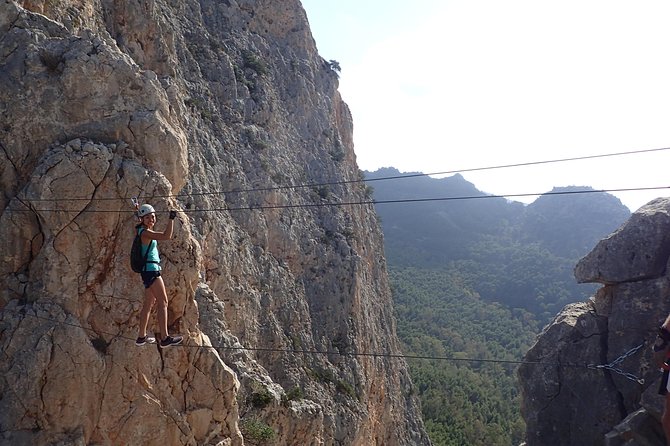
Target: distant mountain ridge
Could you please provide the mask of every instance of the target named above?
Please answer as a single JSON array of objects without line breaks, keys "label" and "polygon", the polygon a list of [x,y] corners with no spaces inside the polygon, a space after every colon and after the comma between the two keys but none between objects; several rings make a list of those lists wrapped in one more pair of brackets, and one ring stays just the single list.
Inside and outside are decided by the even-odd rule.
[{"label": "distant mountain ridge", "polygon": [[552,252],[565,257],[580,258],[589,252],[597,241],[606,236],[629,218],[631,214],[628,208],[616,197],[607,193],[576,193],[584,191],[594,191],[589,187],[554,187],[550,193],[554,195],[543,195],[526,207],[521,230],[527,239],[541,242],[545,246]]},{"label": "distant mountain ridge", "polygon": [[[376,201],[400,199],[451,198],[446,200],[398,204],[380,203],[375,206],[382,221],[387,259],[390,266],[436,269],[456,269],[471,278],[473,288],[485,298],[548,316],[555,314],[564,305],[587,297],[593,287],[578,286],[571,272],[578,259],[587,253],[596,242],[609,234],[629,218],[630,212],[618,198],[606,193],[581,193],[594,190],[583,186],[557,187],[528,205],[489,195],[479,190],[459,174],[439,179],[399,171],[394,168],[385,168],[372,172],[363,172],[373,190]],[[411,176],[403,179],[382,179],[403,175]]]},{"label": "distant mountain ridge", "polygon": [[[458,174],[437,180],[415,172],[403,174],[392,167],[364,173],[377,201],[376,209],[381,221],[399,334],[405,353],[416,355],[505,360],[519,360],[532,343],[541,326],[550,322],[556,313],[573,302],[584,301],[595,292],[595,284],[577,285],[573,272],[578,260],[589,252],[599,239],[605,237],[629,218],[630,212],[616,197],[603,193],[582,193],[594,190],[587,187],[557,187],[528,205],[488,195]],[[481,364],[421,362],[410,363],[411,374],[421,400],[424,419],[433,445],[469,444],[475,446],[503,446],[525,442],[527,429],[520,413],[521,404],[515,369]],[[531,430],[553,418],[548,410],[541,420],[530,419]],[[444,200],[395,203],[381,203],[386,200],[426,199],[449,198]],[[537,378],[526,383],[526,388],[544,382]]]},{"label": "distant mountain ridge", "polygon": [[[497,234],[502,227],[507,227],[512,219],[521,214],[523,204],[509,202],[503,198],[472,199],[394,204],[378,204],[375,208],[381,217],[385,238],[386,253],[390,263],[427,266],[467,257],[468,247],[486,235]],[[368,183],[374,190],[374,198],[378,201],[398,199],[439,198],[448,197],[485,197],[487,196],[459,174],[437,180],[426,175],[400,179],[373,181],[382,178],[418,174],[418,172],[402,173],[394,168],[383,168],[373,172],[364,172],[366,180],[374,180]]]}]

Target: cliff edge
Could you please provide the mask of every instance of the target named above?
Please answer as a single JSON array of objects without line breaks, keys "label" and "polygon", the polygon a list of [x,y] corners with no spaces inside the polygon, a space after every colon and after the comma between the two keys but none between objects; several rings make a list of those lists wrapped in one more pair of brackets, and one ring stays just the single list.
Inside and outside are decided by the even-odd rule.
[{"label": "cliff edge", "polygon": [[660,422],[664,399],[657,392],[661,375],[657,365],[653,365],[651,348],[659,326],[670,311],[670,277],[667,266],[670,255],[670,198],[659,198],[640,208],[618,230],[599,242],[591,252],[579,261],[575,268],[577,282],[599,283],[603,285],[589,301],[567,305],[543,331],[527,354],[519,371],[522,393],[522,407],[527,426],[527,445],[536,445],[665,445]]},{"label": "cliff edge", "polygon": [[[0,444],[201,445],[283,444],[288,445],[429,445],[405,362],[387,354],[399,354],[380,229],[372,205],[346,205],[367,200],[353,151],[351,115],[337,92],[338,76],[316,51],[304,11],[297,0],[169,1],[68,0],[56,2],[0,0],[0,239]],[[170,330],[186,335],[184,345],[166,350],[134,344],[143,291],[139,277],[130,270],[128,258],[135,221],[128,200],[134,196],[155,206],[160,230],[171,208],[179,209],[173,240],[159,243],[169,299]]]}]

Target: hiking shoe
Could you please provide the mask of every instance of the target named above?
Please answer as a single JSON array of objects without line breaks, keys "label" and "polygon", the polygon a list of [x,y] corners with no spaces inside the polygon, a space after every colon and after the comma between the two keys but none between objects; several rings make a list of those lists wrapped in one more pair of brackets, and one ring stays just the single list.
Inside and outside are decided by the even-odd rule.
[{"label": "hiking shoe", "polygon": [[170,336],[168,335],[165,339],[161,340],[160,345],[161,348],[165,348],[171,346],[177,345],[181,343],[183,339],[183,337],[178,335],[174,336]]},{"label": "hiking shoe", "polygon": [[147,344],[152,344],[156,342],[155,338],[151,336],[146,336],[142,337],[138,337],[135,342],[137,346],[141,346]]}]

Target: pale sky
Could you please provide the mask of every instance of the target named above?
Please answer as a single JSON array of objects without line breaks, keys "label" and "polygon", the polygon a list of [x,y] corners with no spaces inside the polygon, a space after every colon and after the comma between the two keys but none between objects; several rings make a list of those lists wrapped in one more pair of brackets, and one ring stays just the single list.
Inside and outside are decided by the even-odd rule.
[{"label": "pale sky", "polygon": [[[355,151],[360,169],[369,170],[392,166],[403,172],[433,172],[670,147],[670,1],[664,0],[505,0],[302,0],[321,57],[338,61],[341,67],[339,91],[353,114]],[[557,186],[589,186],[600,189],[670,186],[670,150],[654,153],[462,174],[479,189],[492,194],[543,193]],[[670,196],[670,188],[657,191],[614,193],[633,211],[655,197]],[[513,199],[528,202],[535,198]]]}]

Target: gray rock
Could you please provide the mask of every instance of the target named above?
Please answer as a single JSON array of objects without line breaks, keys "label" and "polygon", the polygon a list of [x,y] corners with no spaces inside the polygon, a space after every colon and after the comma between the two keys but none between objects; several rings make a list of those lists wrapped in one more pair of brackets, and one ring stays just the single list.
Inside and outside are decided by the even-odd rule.
[{"label": "gray rock", "polygon": [[658,446],[665,444],[665,438],[662,429],[657,420],[644,409],[640,409],[628,416],[610,432],[605,437],[605,446]]},{"label": "gray rock", "polygon": [[[351,114],[337,91],[337,76],[317,53],[300,1],[246,1],[48,2],[0,0],[0,198],[0,377],[0,421],[3,440],[34,444],[239,445],[257,440],[244,426],[256,419],[273,430],[276,444],[351,444],[426,445],[428,441],[405,363],[400,359],[353,355],[371,352],[399,352],[379,224],[372,206],[338,207],[337,203],[365,200],[353,149]],[[134,345],[143,290],[139,278],[129,271],[128,254],[136,221],[128,204],[134,195],[156,207],[161,228],[168,209],[179,208],[173,240],[160,242],[171,329],[186,335],[185,346],[164,351]],[[330,182],[326,189],[290,186]]]},{"label": "gray rock", "polygon": [[659,325],[670,311],[670,278],[665,267],[670,249],[668,212],[670,208],[670,199],[656,199],[640,209],[616,232],[600,242],[577,266],[575,275],[581,281],[594,281],[606,284],[587,302],[567,306],[543,331],[527,354],[519,372],[524,417],[527,423],[527,446],[546,445],[664,445],[660,420],[664,399],[656,394],[660,373],[653,361],[651,347]]},{"label": "gray rock", "polygon": [[670,198],[659,198],[642,207],[618,230],[598,243],[592,251],[578,262],[575,268],[575,277],[579,283],[592,282],[607,284],[614,284],[656,278],[662,276],[665,272],[667,262],[670,255]]}]

